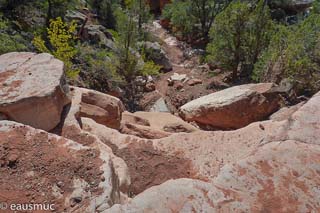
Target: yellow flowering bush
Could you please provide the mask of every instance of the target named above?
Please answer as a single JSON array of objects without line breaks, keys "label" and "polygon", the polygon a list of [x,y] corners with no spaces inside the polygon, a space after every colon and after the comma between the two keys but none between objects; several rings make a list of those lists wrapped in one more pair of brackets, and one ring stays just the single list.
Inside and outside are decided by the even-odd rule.
[{"label": "yellow flowering bush", "polygon": [[73,69],[73,65],[71,60],[72,60],[78,52],[74,46],[75,36],[74,36],[76,29],[76,22],[71,22],[70,24],[64,23],[60,16],[56,19],[50,20],[49,28],[47,28],[47,35],[48,45],[45,41],[40,35],[34,37],[33,42],[34,46],[36,47],[38,51],[42,52],[46,52],[51,54],[58,59],[64,62],[65,66],[66,75],[70,78],[74,78],[78,75],[79,71],[78,69]]}]

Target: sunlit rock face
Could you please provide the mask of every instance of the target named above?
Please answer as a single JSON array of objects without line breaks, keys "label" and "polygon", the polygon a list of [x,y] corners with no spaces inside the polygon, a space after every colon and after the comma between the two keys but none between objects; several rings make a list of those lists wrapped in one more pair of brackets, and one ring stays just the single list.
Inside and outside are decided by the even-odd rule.
[{"label": "sunlit rock face", "polygon": [[39,54],[28,52],[11,52],[0,56],[0,114],[3,114],[8,119],[40,129],[48,131],[54,128],[60,121],[60,116],[64,106],[70,102],[68,95],[69,89],[65,79],[63,62],[46,53]]}]

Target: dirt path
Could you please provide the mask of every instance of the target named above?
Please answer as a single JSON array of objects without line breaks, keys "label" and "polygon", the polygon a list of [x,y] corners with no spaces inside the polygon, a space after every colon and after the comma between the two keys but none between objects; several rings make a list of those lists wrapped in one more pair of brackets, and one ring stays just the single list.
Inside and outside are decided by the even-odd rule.
[{"label": "dirt path", "polygon": [[199,65],[197,56],[191,59],[186,59],[184,56],[184,52],[182,42],[177,41],[175,37],[170,34],[160,25],[158,21],[154,21],[150,28],[150,32],[161,41],[161,47],[166,53],[173,67],[173,70],[169,72],[161,74],[160,79],[157,80],[156,85],[156,89],[164,98],[166,95],[168,90],[168,86],[167,79],[175,73],[184,74],[191,74],[192,68],[185,67],[191,64],[194,66]]},{"label": "dirt path", "polygon": [[[172,113],[176,113],[179,107],[192,100],[208,94],[214,92],[215,90],[210,89],[210,85],[214,77],[210,73],[209,69],[204,66],[200,66],[200,56],[196,55],[186,58],[185,53],[190,51],[188,45],[178,40],[161,26],[158,21],[155,21],[148,27],[150,32],[156,37],[162,48],[166,53],[173,67],[172,71],[165,73],[161,73],[159,77],[155,81],[155,85],[156,91],[151,94],[146,94],[143,99],[144,103],[152,102],[152,100],[162,97],[165,101],[168,107]],[[177,89],[176,86],[169,86],[167,80],[175,73],[182,74],[186,74],[188,79],[193,79],[200,80],[202,83],[195,85],[190,85],[186,82],[180,83],[180,89]],[[181,83],[183,84],[181,89]]]}]

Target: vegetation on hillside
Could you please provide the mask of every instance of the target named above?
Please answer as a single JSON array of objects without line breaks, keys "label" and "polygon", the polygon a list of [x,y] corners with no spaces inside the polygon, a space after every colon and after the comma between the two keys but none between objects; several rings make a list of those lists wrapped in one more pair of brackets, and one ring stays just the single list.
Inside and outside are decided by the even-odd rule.
[{"label": "vegetation on hillside", "polygon": [[[136,78],[141,76],[158,75],[161,67],[150,61],[145,56],[146,51],[136,44],[150,40],[145,25],[154,18],[146,1],[142,0],[89,0],[85,1],[77,0],[66,1],[60,0],[0,0],[0,54],[15,51],[28,51],[47,52],[64,61],[67,75],[74,84],[92,88],[104,92],[109,92],[117,88],[124,91],[127,105],[134,110],[138,91],[136,83]],[[232,73],[231,78],[232,83],[239,82],[261,82],[274,80],[269,77],[277,73],[276,84],[286,78],[298,86],[302,94],[311,94],[320,89],[320,33],[319,1],[315,1],[313,7],[307,8],[301,12],[285,8],[289,1],[272,0],[268,1],[210,0],[174,0],[167,4],[162,12],[161,19],[167,20],[169,30],[179,38],[205,50],[205,60],[212,66]],[[73,11],[71,18],[67,18],[69,11]],[[84,27],[89,24],[90,29]]]},{"label": "vegetation on hillside", "polygon": [[73,78],[78,75],[79,71],[73,67],[72,61],[77,53],[74,42],[75,42],[75,37],[76,25],[74,21],[69,24],[64,23],[60,17],[56,19],[51,19],[49,27],[47,30],[47,38],[43,38],[40,36],[35,36],[33,42],[34,45],[38,51],[42,52],[46,52],[51,54],[57,58],[64,62],[66,73],[68,77]]},{"label": "vegetation on hillside", "polygon": [[257,81],[265,81],[267,75],[274,71],[275,67],[277,67],[278,71],[284,78],[288,78],[297,85],[300,93],[307,93],[312,94],[320,90],[320,21],[320,16],[316,11],[298,25],[287,27],[280,25],[272,36],[271,43],[266,51],[264,51],[259,62],[256,64],[253,76],[253,79]]},{"label": "vegetation on hillside", "polygon": [[271,19],[269,9],[264,3],[264,1],[260,1],[257,5],[253,6],[245,2],[236,1],[232,3],[221,13],[216,17],[215,22],[210,31],[210,42],[207,48],[209,63],[219,63],[220,66],[226,69],[231,70],[233,74],[232,76],[233,80],[237,79],[239,73],[247,73],[249,76],[253,70],[254,65],[263,51],[268,47],[270,39],[274,29],[274,24]]}]

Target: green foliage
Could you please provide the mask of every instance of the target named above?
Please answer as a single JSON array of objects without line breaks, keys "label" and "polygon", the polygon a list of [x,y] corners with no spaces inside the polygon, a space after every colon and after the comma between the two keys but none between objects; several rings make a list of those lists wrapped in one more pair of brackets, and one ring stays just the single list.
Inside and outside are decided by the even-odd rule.
[{"label": "green foliage", "polygon": [[141,75],[143,76],[154,75],[159,75],[159,72],[161,68],[161,66],[156,64],[152,61],[148,60],[145,60],[144,65],[141,71]]},{"label": "green foliage", "polygon": [[184,36],[185,36],[193,31],[194,26],[196,23],[196,18],[192,15],[191,10],[191,1],[184,1],[186,2],[180,1],[174,1],[170,4],[167,4],[164,9],[163,12],[162,16],[167,19],[169,19],[171,23],[175,29],[173,30],[181,31]]},{"label": "green foliage", "polygon": [[114,76],[109,66],[111,62],[110,56],[113,54],[103,49],[98,49],[91,46],[87,44],[81,44],[78,48],[79,53],[76,59],[78,62],[78,66],[81,71],[81,75],[82,79],[87,87],[93,89],[103,92],[108,92],[113,89],[113,87],[119,86],[119,83],[116,78],[118,76]]},{"label": "green foliage", "polygon": [[115,7],[119,7],[118,3],[120,3],[119,1],[115,0],[91,0],[90,3],[91,7],[96,11],[98,16],[101,23],[103,25],[108,28],[113,29],[115,29],[116,21],[116,19],[113,11],[117,8]]},{"label": "green foliage", "polygon": [[[154,75],[158,73],[161,68],[152,62],[144,62],[143,57],[136,51],[140,33],[139,26],[139,21],[136,17],[135,10],[132,5],[127,5],[128,10],[126,11],[118,8],[115,12],[117,23],[116,27],[117,33],[114,33],[116,38],[115,43],[117,47],[117,51],[110,55],[110,62],[108,67],[110,68],[115,79],[122,83],[124,86],[125,93],[128,98],[127,102],[129,109],[134,110],[136,107],[137,86],[135,84],[135,80],[137,76],[141,76]],[[131,2],[126,2],[128,4]]]},{"label": "green foliage", "polygon": [[320,89],[319,81],[320,79],[320,56],[319,52],[320,42],[320,15],[316,14],[313,14],[300,24],[297,30],[290,34],[288,38],[288,45],[284,53],[285,61],[285,65],[284,67],[286,76],[287,76],[300,82],[304,87],[314,91]]},{"label": "green foliage", "polygon": [[125,0],[125,2],[126,6],[130,13],[137,17],[136,18],[138,23],[139,34],[140,33],[142,33],[142,25],[150,20],[151,16],[150,12],[150,8],[146,1],[144,0]]},{"label": "green foliage", "polygon": [[18,34],[16,34],[12,35],[8,33],[10,26],[8,21],[0,17],[0,54],[17,51],[26,51],[27,49],[26,42],[22,36]]},{"label": "green foliage", "polygon": [[64,14],[65,16],[67,10],[74,9],[79,5],[79,0],[67,0],[69,1],[63,0],[47,0],[47,19],[50,22],[51,19],[55,19],[59,17],[64,17]]},{"label": "green foliage", "polygon": [[201,26],[201,28],[202,36],[206,39],[216,16],[228,6],[231,1],[232,0],[192,0],[191,3],[192,1],[191,7],[193,12],[192,12],[198,21],[198,22]]},{"label": "green foliage", "polygon": [[25,42],[21,36],[19,35],[9,35],[4,33],[0,33],[0,54],[8,53],[9,52],[14,52],[25,51],[27,50],[27,46],[22,42]]},{"label": "green foliage", "polygon": [[160,70],[154,70],[158,68],[156,66],[152,66],[151,62],[147,62],[145,66],[140,55],[135,51],[137,42],[139,37],[139,33],[138,24],[133,13],[130,12],[126,13],[123,10],[119,9],[115,12],[117,19],[117,26],[116,28],[118,32],[116,43],[118,48],[118,52],[114,54],[111,61],[116,63],[109,65],[113,67],[114,72],[118,74],[123,81],[124,79],[127,83],[131,83],[136,76],[143,75],[151,75],[156,73]]},{"label": "green foliage", "polygon": [[174,28],[179,31],[185,36],[190,33],[195,33],[200,31],[202,38],[207,39],[209,31],[213,23],[216,16],[229,4],[230,0],[189,0],[183,1],[179,0],[175,0],[170,4],[166,5],[163,11],[163,17],[170,20]]},{"label": "green foliage", "polygon": [[314,14],[320,14],[320,1],[319,0],[315,0],[313,3],[312,12]]},{"label": "green foliage", "polygon": [[119,46],[123,46],[128,52],[130,48],[135,48],[135,45],[138,39],[139,33],[136,20],[133,13],[127,13],[123,10],[119,8],[115,11],[115,13],[117,22],[116,29],[118,33],[118,38],[117,42],[119,43]]},{"label": "green foliage", "polygon": [[48,16],[47,18],[48,20],[59,17],[63,17],[65,15],[66,11],[70,9],[74,9],[80,4],[80,0],[67,0],[69,1],[61,0],[0,0],[0,8],[2,8],[7,14],[12,16],[16,16],[15,12],[19,12],[16,9],[23,6],[28,6],[23,8],[31,10],[36,9],[37,9],[40,14],[44,13]]},{"label": "green foliage", "polygon": [[287,40],[290,33],[292,32],[291,27],[290,27],[281,24],[275,25],[275,28],[274,32],[271,37],[271,41],[268,47],[265,51],[263,51],[259,59],[255,65],[254,70],[251,77],[253,81],[259,82],[263,81],[266,69],[267,71],[270,67],[270,69],[277,64],[281,63],[282,59],[282,55],[287,47],[288,40],[287,42]]},{"label": "green foliage", "polygon": [[64,62],[67,76],[73,78],[77,76],[79,72],[79,70],[73,68],[72,60],[75,56],[77,52],[74,46],[75,39],[74,34],[76,30],[76,24],[73,22],[69,24],[64,23],[60,17],[56,19],[50,21],[50,25],[47,31],[48,37],[47,35],[48,44],[44,39],[39,36],[35,36],[33,43],[37,50],[41,52],[46,52],[51,54]]},{"label": "green foliage", "polygon": [[[235,79],[238,74],[239,65],[241,70],[244,67],[253,67],[264,49],[268,46],[274,27],[273,23],[271,19],[268,7],[264,5],[262,1],[255,7],[253,7],[247,3],[237,1],[232,3],[221,13],[217,16],[210,32],[211,41],[207,48],[208,55],[207,59],[210,63],[214,63],[218,62],[222,67],[233,71],[233,78]],[[246,70],[246,72],[250,72],[253,70]]]},{"label": "green foliage", "polygon": [[315,12],[297,26],[289,27],[282,26],[278,34],[274,34],[272,41],[268,49],[264,54],[265,59],[258,62],[260,66],[255,68],[255,80],[259,81],[263,80],[263,76],[267,74],[275,62],[281,62],[280,71],[283,75],[282,77],[288,78],[295,82],[297,82],[300,88],[305,91],[310,91],[313,93],[320,89],[320,53],[319,49],[320,45],[320,15]]}]

